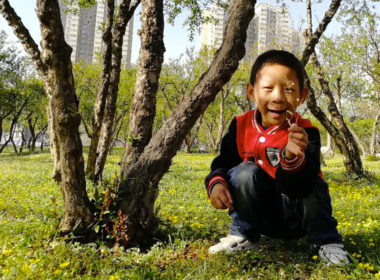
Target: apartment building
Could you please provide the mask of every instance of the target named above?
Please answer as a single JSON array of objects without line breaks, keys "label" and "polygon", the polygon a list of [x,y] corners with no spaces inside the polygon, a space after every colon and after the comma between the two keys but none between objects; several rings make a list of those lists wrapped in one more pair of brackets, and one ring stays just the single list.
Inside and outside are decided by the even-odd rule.
[{"label": "apartment building", "polygon": [[228,18],[228,14],[224,9],[220,7],[215,4],[212,4],[209,9],[203,12],[203,17],[211,17],[215,20],[212,22],[206,23],[202,25],[201,32],[201,44],[203,45],[212,46],[218,48],[222,44],[223,36],[223,30]]},{"label": "apartment building", "polygon": [[[283,49],[295,52],[303,45],[302,36],[291,27],[291,18],[287,6],[275,7],[265,3],[258,3],[255,7],[255,15],[249,25],[247,32],[247,39],[245,44],[246,50],[246,57],[244,58],[254,57],[267,50],[275,48],[278,49]],[[228,18],[228,11],[214,5],[210,9],[204,12],[204,16],[212,16],[218,21],[204,24],[201,29],[201,44],[218,48],[221,44],[223,39],[223,30]]]},{"label": "apartment building", "polygon": [[[59,0],[61,18],[64,30],[66,42],[71,46],[73,50],[71,59],[74,62],[84,61],[86,63],[97,62],[101,57],[101,53],[103,45],[102,38],[102,28],[106,20],[107,10],[104,1],[98,0],[96,5],[94,5],[88,8],[80,8],[77,13],[64,13],[67,9],[67,5],[62,2],[62,0]],[[127,25],[125,34],[123,39],[122,60],[122,65],[129,66],[131,62],[131,58],[133,27],[134,18],[132,17]],[[118,4],[119,0],[115,2]]]}]

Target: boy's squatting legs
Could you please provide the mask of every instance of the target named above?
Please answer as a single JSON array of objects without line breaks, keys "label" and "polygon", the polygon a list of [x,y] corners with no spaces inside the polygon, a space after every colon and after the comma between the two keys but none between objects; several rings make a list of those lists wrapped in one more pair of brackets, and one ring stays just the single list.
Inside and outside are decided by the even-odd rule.
[{"label": "boy's squatting legs", "polygon": [[234,201],[234,211],[230,211],[230,215],[232,219],[230,230],[231,234],[243,236],[253,241],[257,241],[261,233],[270,237],[288,239],[301,237],[308,233],[311,242],[318,244],[332,243],[333,242],[340,243],[342,239],[336,228],[337,224],[336,220],[332,216],[332,207],[327,184],[320,177],[313,191],[309,196],[300,199],[290,198],[280,192],[275,185],[275,180],[253,162],[248,161],[240,164],[230,170],[230,191]]},{"label": "boy's squatting legs", "polygon": [[318,245],[329,244],[336,244],[340,245],[342,238],[336,228],[337,224],[336,220],[332,217],[332,208],[327,183],[318,177],[318,181],[312,193],[308,197],[297,199],[288,197],[277,190],[275,185],[275,181],[254,163],[248,161],[240,164],[230,170],[230,191],[234,201],[234,211],[229,212],[232,219],[230,227],[230,234],[233,236],[240,236],[251,241],[248,246],[258,242],[261,233],[274,238],[290,239],[299,238],[308,234],[310,242]]}]

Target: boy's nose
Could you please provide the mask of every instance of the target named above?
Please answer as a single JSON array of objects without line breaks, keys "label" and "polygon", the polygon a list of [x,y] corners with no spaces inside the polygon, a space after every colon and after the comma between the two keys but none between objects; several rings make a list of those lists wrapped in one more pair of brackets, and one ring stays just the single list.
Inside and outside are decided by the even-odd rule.
[{"label": "boy's nose", "polygon": [[284,90],[280,88],[275,88],[272,93],[273,102],[274,101],[279,102],[283,102],[285,101],[285,97]]}]

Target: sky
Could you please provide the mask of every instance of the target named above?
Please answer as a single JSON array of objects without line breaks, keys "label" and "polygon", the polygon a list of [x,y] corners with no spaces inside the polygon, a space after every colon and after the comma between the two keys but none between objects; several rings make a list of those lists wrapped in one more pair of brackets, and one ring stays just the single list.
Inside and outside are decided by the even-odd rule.
[{"label": "sky", "polygon": [[[186,51],[186,48],[195,47],[195,49],[199,49],[200,45],[200,38],[199,34],[195,34],[193,41],[189,41],[189,33],[183,25],[184,20],[186,19],[187,13],[186,13],[179,16],[176,20],[174,26],[165,23],[164,34],[164,40],[166,51],[164,55],[164,58],[167,63],[169,58],[176,58]],[[31,34],[35,41],[39,44],[41,38],[38,20],[36,13],[36,1],[32,0],[9,0],[11,5],[19,16],[20,16],[24,24]],[[297,29],[297,30],[301,28],[305,13],[305,5],[299,2],[288,1],[290,12],[293,23],[293,27]],[[140,44],[140,39],[137,34],[137,31],[140,27],[140,6],[135,14],[134,21],[133,39],[132,46],[132,63],[136,63],[137,61]],[[323,0],[322,3],[313,5],[313,20],[314,28],[319,23],[328,7],[330,1]],[[2,16],[0,16],[0,30],[4,30],[8,35],[8,40],[15,43],[22,49],[22,48],[17,39],[14,35],[12,30]],[[327,34],[339,33],[340,29],[337,21],[331,22],[326,31]],[[276,6],[276,0],[271,0],[267,1],[257,1],[258,3],[265,2]],[[380,5],[377,5],[378,10],[380,10]],[[303,28],[305,28],[305,24],[304,22]]]}]

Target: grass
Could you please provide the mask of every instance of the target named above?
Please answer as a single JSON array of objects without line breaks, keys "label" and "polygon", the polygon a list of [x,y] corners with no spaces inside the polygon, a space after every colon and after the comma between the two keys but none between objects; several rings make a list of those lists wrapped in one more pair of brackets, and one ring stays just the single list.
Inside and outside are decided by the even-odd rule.
[{"label": "grass", "polygon": [[[165,175],[160,184],[160,192],[157,202],[161,221],[160,230],[167,237],[158,241],[148,252],[141,252],[137,249],[108,248],[103,243],[83,244],[67,242],[56,234],[62,203],[59,187],[50,178],[52,163],[50,155],[46,153],[16,156],[10,153],[0,154],[0,279],[220,279],[380,279],[380,229],[380,161],[364,161],[365,167],[373,176],[369,179],[351,180],[345,176],[341,157],[329,158],[323,172],[330,186],[335,216],[339,223],[339,229],[344,237],[344,243],[353,258],[353,263],[343,268],[327,266],[311,251],[306,238],[289,242],[269,239],[264,237],[259,250],[228,255],[223,254],[212,256],[207,254],[207,249],[228,232],[229,218],[225,211],[214,210],[209,204],[203,185],[203,180],[208,171],[213,155],[188,154],[181,153],[175,157],[169,172]],[[121,155],[120,151],[114,151],[109,159],[105,177],[111,178],[119,168],[117,164]],[[93,193],[93,187],[89,186],[89,193]]]}]

